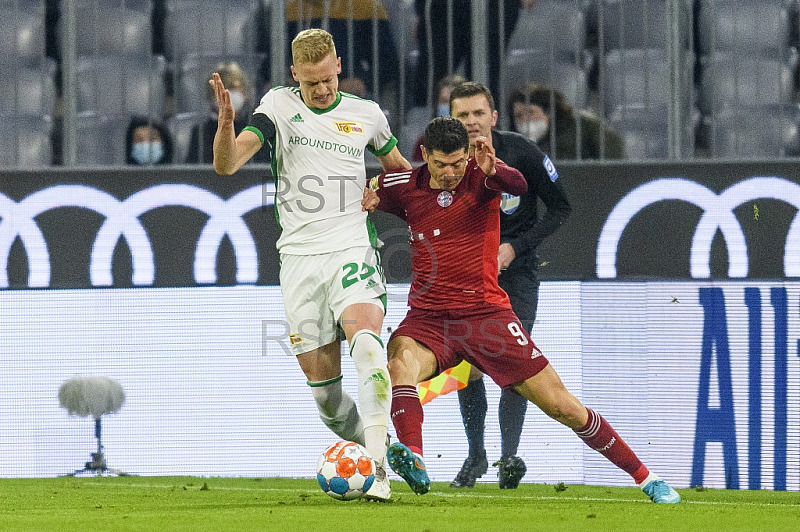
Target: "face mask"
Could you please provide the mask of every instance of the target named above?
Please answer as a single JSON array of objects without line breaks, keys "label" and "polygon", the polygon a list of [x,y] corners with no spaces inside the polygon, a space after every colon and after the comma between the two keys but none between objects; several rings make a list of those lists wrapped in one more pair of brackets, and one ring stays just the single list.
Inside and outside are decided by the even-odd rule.
[{"label": "face mask", "polygon": [[520,124],[518,128],[520,133],[532,141],[537,142],[543,138],[548,132],[549,128],[547,120],[536,120]]},{"label": "face mask", "polygon": [[241,91],[237,90],[230,90],[230,100],[233,107],[236,112],[238,112],[242,110],[244,106],[245,99],[244,95]]},{"label": "face mask", "polygon": [[160,141],[152,141],[150,142],[142,142],[133,144],[131,151],[131,158],[137,163],[141,165],[152,164],[158,163],[162,158],[164,154],[163,145]]},{"label": "face mask", "polygon": [[450,115],[450,107],[448,103],[442,103],[444,104],[439,104],[437,108],[436,115],[437,117],[448,116]]}]

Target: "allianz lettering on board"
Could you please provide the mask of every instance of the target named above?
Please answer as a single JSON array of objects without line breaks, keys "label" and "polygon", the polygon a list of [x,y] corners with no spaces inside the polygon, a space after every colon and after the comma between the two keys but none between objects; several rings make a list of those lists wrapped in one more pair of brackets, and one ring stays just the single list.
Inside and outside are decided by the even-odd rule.
[{"label": "allianz lettering on board", "polygon": [[[748,317],[746,362],[742,364],[746,372],[746,380],[733,378],[732,354],[741,358],[744,353],[731,350],[728,312],[735,312],[739,297],[727,297],[721,286],[699,288],[699,301],[703,308],[703,332],[697,404],[696,426],[690,486],[703,486],[707,451],[711,445],[721,446],[726,488],[758,490],[768,485],[777,490],[787,490],[787,476],[797,488],[798,471],[791,471],[792,456],[796,456],[798,441],[790,441],[790,434],[796,434],[796,423],[790,431],[790,409],[796,412],[797,405],[789,391],[790,371],[800,356],[800,340],[792,347],[789,343],[790,303],[795,305],[793,311],[800,309],[800,300],[790,302],[787,286],[759,287],[744,287],[743,294]],[[745,450],[737,449],[737,421],[746,427]],[[740,388],[736,395],[747,398],[737,411],[734,398],[736,388]],[[770,313],[764,312],[763,303],[768,293]],[[746,486],[740,480],[740,470],[747,479]],[[770,314],[772,323],[765,323],[763,318]],[[767,367],[771,369],[771,379],[765,377]],[[742,409],[748,413],[746,418],[741,413]]]},{"label": "allianz lettering on board", "polygon": [[[641,282],[581,282],[581,324],[583,401],[614,422],[623,436],[650,468],[679,486],[704,486],[710,488],[800,490],[800,440],[797,429],[800,419],[800,282],[791,282],[723,281]],[[616,472],[605,470],[604,458],[588,449],[583,454],[587,463],[585,482],[601,484],[609,482]],[[629,479],[619,475],[620,486]]]}]

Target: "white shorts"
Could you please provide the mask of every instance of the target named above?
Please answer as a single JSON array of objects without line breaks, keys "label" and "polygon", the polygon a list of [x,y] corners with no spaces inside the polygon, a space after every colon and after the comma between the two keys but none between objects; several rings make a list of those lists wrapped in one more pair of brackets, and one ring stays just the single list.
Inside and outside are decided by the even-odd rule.
[{"label": "white shorts", "polygon": [[345,308],[353,304],[371,302],[386,310],[386,296],[385,279],[377,251],[370,247],[355,247],[333,253],[303,256],[299,255],[281,255],[280,282],[289,334],[289,341],[295,355],[307,352],[341,339],[339,332],[339,322]]}]

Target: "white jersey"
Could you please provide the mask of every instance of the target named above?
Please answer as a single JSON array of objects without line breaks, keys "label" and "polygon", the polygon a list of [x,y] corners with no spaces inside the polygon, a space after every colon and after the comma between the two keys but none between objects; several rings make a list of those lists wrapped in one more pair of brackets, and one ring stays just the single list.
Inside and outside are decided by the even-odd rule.
[{"label": "white jersey", "polygon": [[361,200],[366,181],[364,150],[368,149],[377,156],[388,154],[397,143],[391,132],[385,115],[376,103],[340,92],[334,104],[324,110],[309,108],[303,101],[298,87],[281,87],[269,90],[255,110],[248,128],[259,134],[270,147],[273,174],[276,178],[275,209],[282,231],[276,245],[281,254],[302,255],[328,253],[353,247],[374,245],[374,231],[366,213],[361,211]]}]

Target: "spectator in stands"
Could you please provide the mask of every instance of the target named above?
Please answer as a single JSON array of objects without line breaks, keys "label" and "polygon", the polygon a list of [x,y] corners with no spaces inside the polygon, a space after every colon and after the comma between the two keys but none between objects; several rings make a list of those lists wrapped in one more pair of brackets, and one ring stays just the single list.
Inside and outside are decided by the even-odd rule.
[{"label": "spectator in stands", "polygon": [[[237,135],[248,123],[253,107],[250,101],[251,87],[249,78],[239,64],[235,62],[217,64],[208,76],[209,80],[213,72],[218,72],[226,88],[230,91],[231,99],[236,115],[234,123],[234,128]],[[196,126],[192,132],[186,159],[186,163],[213,163],[213,141],[217,130],[218,116],[217,102],[213,87],[206,85],[206,96],[209,107],[209,114],[204,122]],[[266,150],[260,150],[252,160],[261,163],[268,163]]]},{"label": "spectator in stands", "polygon": [[[471,64],[472,40],[472,16],[471,12],[472,0],[415,0],[415,9],[418,19],[416,34],[419,50],[419,61],[416,67],[414,89],[414,105],[426,105],[428,100],[429,69],[428,62],[431,53],[433,61],[433,79],[437,80],[451,73],[449,60],[452,56],[452,70],[456,71],[463,60],[466,77],[473,80]],[[531,7],[537,0],[489,0],[487,8],[487,27],[489,87],[492,93],[499,95],[500,65],[506,63],[503,51],[507,45],[519,18],[521,9]],[[452,38],[448,38],[448,21],[452,16]],[[428,25],[437,28],[428,34]],[[448,5],[452,5],[452,13],[448,13]],[[425,9],[429,3],[429,12]]]},{"label": "spectator in stands", "polygon": [[[302,30],[310,28],[323,28],[333,36],[342,65],[342,78],[358,78],[364,82],[367,98],[378,100],[384,108],[396,99],[400,62],[387,9],[381,0],[289,0],[286,4],[287,35],[286,62],[291,65],[291,39]],[[262,48],[269,54],[261,68],[262,79],[269,79],[270,66],[269,33],[262,34]],[[378,59],[378,92],[374,86],[374,75],[373,54],[376,50]],[[373,19],[377,25],[377,42],[373,46]],[[349,37],[353,37],[352,58],[350,54]],[[352,13],[352,27],[350,22]]]},{"label": "spectator in stands", "polygon": [[141,116],[133,116],[129,123],[126,135],[126,163],[132,165],[143,165],[166,164],[172,163],[173,153],[173,143],[170,133],[164,125]]},{"label": "spectator in stands", "polygon": [[537,144],[542,151],[559,160],[572,159],[620,159],[624,157],[624,144],[620,136],[612,130],[604,126],[600,118],[590,112],[574,109],[567,101],[564,95],[558,90],[531,82],[524,87],[513,90],[509,99],[509,114],[512,130],[519,132]]},{"label": "spectator in stands", "polygon": [[[437,98],[436,104],[432,118],[440,116],[450,116],[450,95],[453,88],[467,81],[464,77],[457,74],[446,76],[438,81],[436,90]],[[424,133],[420,135],[413,147],[412,162],[423,162],[423,160],[420,146],[424,144]]]},{"label": "spectator in stands", "polygon": [[367,98],[367,93],[365,84],[363,80],[357,77],[348,77],[339,81],[339,91],[351,94],[359,97],[363,99]]}]

